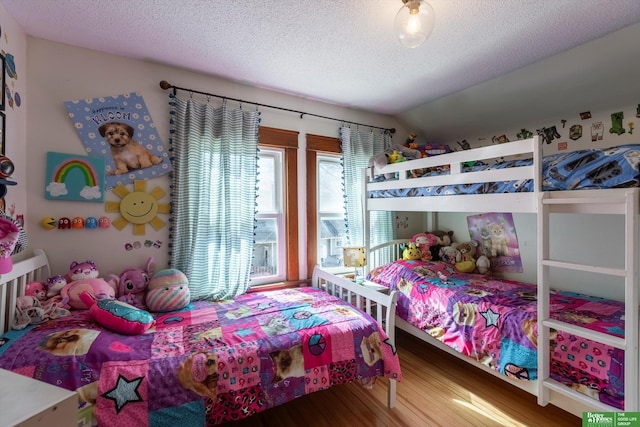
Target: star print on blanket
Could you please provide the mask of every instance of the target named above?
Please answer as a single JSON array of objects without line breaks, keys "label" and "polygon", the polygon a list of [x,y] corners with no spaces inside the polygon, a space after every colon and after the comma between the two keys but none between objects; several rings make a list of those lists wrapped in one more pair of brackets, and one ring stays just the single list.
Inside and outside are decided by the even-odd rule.
[{"label": "star print on blanket", "polygon": [[141,402],[142,398],[138,390],[139,387],[144,377],[139,377],[130,381],[121,375],[118,375],[116,385],[113,389],[102,395],[103,396],[114,401],[116,413],[120,413],[121,409],[129,402]]}]

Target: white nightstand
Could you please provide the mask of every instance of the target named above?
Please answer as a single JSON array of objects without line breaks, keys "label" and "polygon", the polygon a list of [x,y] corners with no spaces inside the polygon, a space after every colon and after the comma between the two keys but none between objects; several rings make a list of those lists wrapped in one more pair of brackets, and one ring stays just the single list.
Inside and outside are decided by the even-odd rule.
[{"label": "white nightstand", "polygon": [[4,426],[35,427],[49,427],[53,426],[60,427],[77,427],[78,399],[76,393],[0,368],[0,423]]}]

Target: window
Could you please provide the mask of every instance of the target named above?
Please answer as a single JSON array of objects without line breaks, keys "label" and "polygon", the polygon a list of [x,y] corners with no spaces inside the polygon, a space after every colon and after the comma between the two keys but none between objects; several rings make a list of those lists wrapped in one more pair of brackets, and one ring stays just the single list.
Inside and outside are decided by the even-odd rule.
[{"label": "window", "polygon": [[286,264],[285,217],[283,197],[283,156],[284,150],[272,148],[262,148],[259,153],[258,166],[257,207],[257,217],[255,233],[254,254],[251,273],[252,283],[257,284],[269,283],[286,279]]},{"label": "window", "polygon": [[319,264],[328,269],[344,270],[342,258],[342,243],[345,230],[342,182],[342,166],[340,162],[340,141],[336,138],[307,134],[307,151],[306,155],[307,183],[307,276],[311,277],[314,267]]},{"label": "window", "polygon": [[[334,206],[333,197],[343,197],[343,167],[341,163],[342,152],[340,139],[336,138],[306,134],[307,150],[306,157],[307,179],[307,277],[311,277],[314,267],[319,264],[339,272],[346,272],[351,270],[342,266],[342,260],[335,260],[332,255],[336,253],[341,254],[342,250],[324,243],[322,227],[332,222],[336,224],[338,215],[344,219],[344,206],[341,198],[341,211],[339,213]],[[393,212],[377,212],[372,212],[370,226],[372,243],[391,240],[393,235]],[[335,229],[335,236],[345,232],[343,222],[340,230]],[[339,165],[340,175],[336,177],[335,172]],[[333,192],[328,196],[323,196],[326,191]],[[336,245],[342,244],[342,238],[339,244],[336,238]],[[326,265],[333,262],[333,266]]]},{"label": "window", "polygon": [[318,257],[317,262],[324,268],[332,269],[336,267],[343,268],[343,243],[346,237],[344,215],[344,200],[342,188],[342,167],[339,156],[317,155],[317,182],[322,184],[318,186],[317,197],[317,232],[317,244]]},{"label": "window", "polygon": [[259,134],[259,163],[256,234],[252,270],[252,286],[279,283],[297,283],[300,279],[298,247],[298,231],[297,160],[298,132],[260,126]]}]

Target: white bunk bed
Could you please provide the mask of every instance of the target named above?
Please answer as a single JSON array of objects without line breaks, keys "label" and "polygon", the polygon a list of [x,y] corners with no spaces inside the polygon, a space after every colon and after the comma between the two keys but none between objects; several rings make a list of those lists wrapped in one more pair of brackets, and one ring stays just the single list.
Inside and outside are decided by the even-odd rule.
[{"label": "white bunk bed", "polygon": [[[638,236],[639,188],[596,189],[565,191],[542,191],[542,176],[543,167],[540,138],[536,136],[530,139],[495,145],[388,165],[377,170],[370,168],[365,170],[365,190],[363,197],[365,216],[365,245],[370,248],[367,270],[403,257],[400,246],[404,241],[399,240],[372,247],[368,236],[370,211],[467,212],[498,212],[535,213],[537,218],[538,360],[538,381],[512,380],[477,362],[477,366],[537,396],[539,405],[553,404],[578,416],[587,411],[616,411],[620,410],[575,391],[550,378],[550,328],[562,331],[624,350],[624,411],[640,411],[639,397],[638,306],[639,285],[637,268],[639,240]],[[550,290],[549,273],[550,268],[574,270],[624,278],[625,338],[619,338],[551,319],[549,303]],[[559,261],[550,258],[549,217],[551,213],[614,214],[624,216],[625,238],[624,268],[612,268]],[[392,198],[370,198],[370,192],[375,190],[404,189],[455,184],[486,183],[511,180],[516,181],[533,180],[532,191],[495,194],[453,195]],[[505,156],[533,159],[532,163],[525,166],[465,173],[463,163],[501,158]],[[395,322],[399,328],[471,363],[475,362],[448,347],[421,330],[398,317]],[[448,175],[411,178],[411,169],[442,167],[450,168]],[[374,176],[395,173],[397,178],[376,183]]]}]

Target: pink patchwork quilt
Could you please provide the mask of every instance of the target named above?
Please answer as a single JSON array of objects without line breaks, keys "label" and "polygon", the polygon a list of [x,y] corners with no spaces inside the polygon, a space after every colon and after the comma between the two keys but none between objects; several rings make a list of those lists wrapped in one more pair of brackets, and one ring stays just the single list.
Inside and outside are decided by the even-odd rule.
[{"label": "pink patchwork quilt", "polygon": [[95,403],[95,414],[100,425],[137,426],[204,426],[247,417],[303,395],[344,383],[356,381],[369,385],[379,376],[400,380],[401,374],[398,357],[386,334],[372,318],[343,301],[315,288],[299,288],[241,295],[233,300],[216,302],[194,302],[184,310],[156,315],[156,325],[146,333],[133,336],[121,335],[102,328],[90,319],[86,310],[74,311],[70,316],[4,335],[0,341],[0,367],[71,390],[77,390],[81,401]]},{"label": "pink patchwork quilt", "polygon": [[[399,291],[397,314],[403,319],[460,353],[472,358],[509,377],[525,380],[537,380],[537,286],[484,275],[459,273],[449,264],[439,261],[432,262],[399,260],[375,269],[369,274],[369,280]],[[552,335],[551,378],[622,410],[624,391],[623,351],[564,332],[554,331]],[[618,337],[624,337],[624,303],[568,292],[554,292],[550,297],[550,311],[555,319]]]}]

